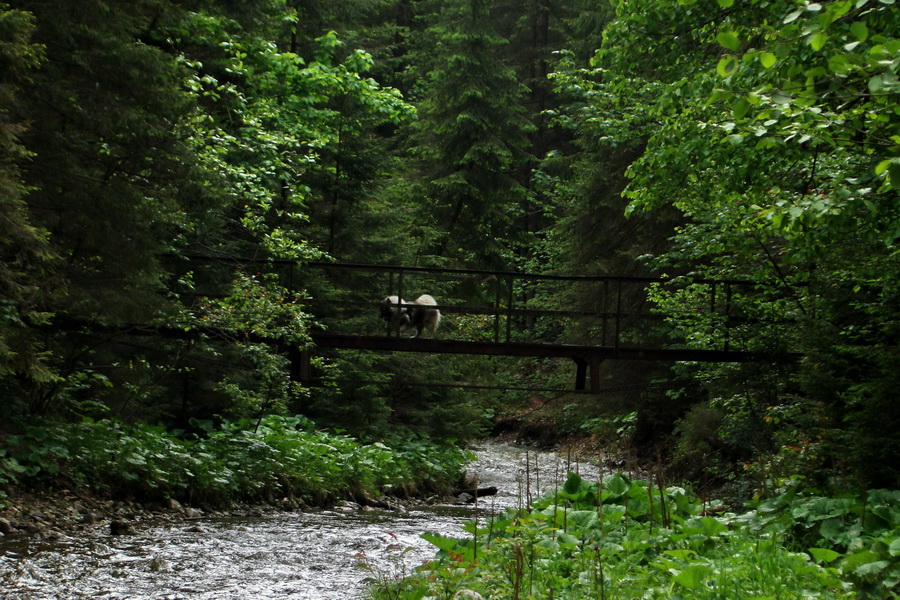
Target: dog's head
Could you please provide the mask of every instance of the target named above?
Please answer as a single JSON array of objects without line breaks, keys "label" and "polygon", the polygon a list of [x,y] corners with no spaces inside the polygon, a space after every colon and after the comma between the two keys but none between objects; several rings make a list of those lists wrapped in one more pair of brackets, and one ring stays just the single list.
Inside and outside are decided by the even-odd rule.
[{"label": "dog's head", "polygon": [[[398,310],[405,310],[397,308],[398,300],[397,296],[388,296],[383,299],[380,305],[380,312],[381,318],[387,321],[391,320]],[[400,301],[398,302],[402,304],[404,302]]]}]

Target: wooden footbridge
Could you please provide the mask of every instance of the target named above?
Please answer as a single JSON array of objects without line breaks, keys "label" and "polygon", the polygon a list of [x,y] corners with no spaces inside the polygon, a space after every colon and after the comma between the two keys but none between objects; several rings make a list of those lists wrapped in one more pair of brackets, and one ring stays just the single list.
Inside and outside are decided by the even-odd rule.
[{"label": "wooden footbridge", "polygon": [[[330,327],[329,331],[311,335],[316,347],[295,356],[295,370],[301,380],[310,380],[310,355],[318,349],[334,348],[390,352],[408,352],[573,359],[576,366],[574,390],[596,394],[600,389],[600,364],[605,360],[734,362],[772,360],[764,355],[733,348],[732,333],[748,321],[735,311],[734,296],[751,294],[754,285],[741,281],[614,276],[584,277],[473,270],[325,263],[304,264],[304,270],[319,270],[331,281],[357,279],[357,292],[344,301],[311,302],[313,313]],[[691,317],[700,318],[720,330],[711,337],[720,340],[720,347],[700,349],[670,344],[659,329],[666,324],[647,299],[647,291],[651,286],[692,287]],[[415,298],[423,292],[436,296],[444,321],[435,339],[398,337],[379,319],[378,306],[383,297]],[[574,310],[541,308],[542,286],[577,292],[582,305]],[[556,330],[586,340],[579,343],[547,343],[547,332]],[[345,323],[358,322],[360,313],[371,317],[355,331],[347,332]],[[378,281],[368,300],[359,298],[358,290]],[[292,269],[286,275],[292,287],[300,279]],[[541,333],[541,341],[528,339]]]},{"label": "wooden footbridge", "polygon": [[[291,377],[304,381],[314,381],[311,355],[329,349],[570,359],[576,364],[574,390],[555,390],[599,393],[602,362],[608,360],[725,362],[776,361],[782,358],[746,350],[741,340],[751,337],[761,321],[745,314],[742,307],[754,305],[759,286],[745,281],[621,276],[572,276],[495,271],[316,262],[299,265],[295,262],[194,256],[178,258],[183,270],[198,275],[192,293],[201,298],[222,296],[236,269],[278,276],[289,297],[282,300],[299,302],[326,329],[311,333],[312,347],[286,346],[284,342],[253,331],[240,333],[241,339],[278,346],[292,361]],[[425,292],[437,298],[443,319],[435,338],[405,338],[387,329],[378,311],[382,298],[393,295],[412,300]],[[156,336],[186,339],[234,339],[234,332],[196,326],[188,329],[137,324],[104,327],[96,323],[59,318],[47,326],[58,330],[99,332],[109,336]],[[669,315],[658,314],[647,295],[657,287],[678,295],[682,313],[673,317],[698,322],[715,346],[700,348],[673,341]]]},{"label": "wooden footbridge", "polygon": [[[658,361],[737,362],[743,362],[764,359],[761,355],[749,352],[676,348],[609,347],[584,345],[517,342],[489,342],[433,339],[365,336],[319,333],[312,336],[316,347],[365,350],[439,353],[502,356],[559,358],[572,359],[576,365],[575,390],[596,394],[600,388],[600,365],[605,359]],[[310,350],[306,350],[301,353],[301,380],[310,378],[309,368]]]}]

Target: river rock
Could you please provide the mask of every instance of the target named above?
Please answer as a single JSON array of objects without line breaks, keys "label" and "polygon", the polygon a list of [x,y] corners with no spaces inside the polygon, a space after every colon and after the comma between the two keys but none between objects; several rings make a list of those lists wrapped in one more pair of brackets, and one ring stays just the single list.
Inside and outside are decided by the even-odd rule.
[{"label": "river rock", "polygon": [[479,593],[472,590],[459,590],[453,595],[453,600],[484,600],[483,596]]},{"label": "river rock", "polygon": [[60,531],[54,529],[50,529],[38,535],[38,539],[51,542],[60,542],[69,541],[72,539]]},{"label": "river rock", "polygon": [[0,533],[9,534],[15,532],[15,528],[10,521],[4,518],[0,518]]},{"label": "river rock", "polygon": [[153,572],[160,572],[169,571],[170,567],[167,561],[157,555],[153,557],[149,564],[149,570]]},{"label": "river rock", "polygon": [[336,510],[343,512],[357,512],[361,510],[362,506],[355,502],[345,501],[336,507]]},{"label": "river rock", "polygon": [[135,535],[136,531],[131,523],[121,520],[113,520],[110,524],[110,531],[111,535]]},{"label": "river rock", "polygon": [[169,499],[167,502],[168,509],[174,511],[179,512],[183,512],[184,510],[183,506],[175,499]]},{"label": "river rock", "polygon": [[190,507],[184,510],[184,516],[189,519],[197,519],[202,518],[203,514],[200,510]]}]

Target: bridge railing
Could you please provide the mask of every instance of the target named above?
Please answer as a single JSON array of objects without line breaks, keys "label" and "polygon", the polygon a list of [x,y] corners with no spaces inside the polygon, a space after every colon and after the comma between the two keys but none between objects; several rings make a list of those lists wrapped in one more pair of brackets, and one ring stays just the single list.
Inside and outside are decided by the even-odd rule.
[{"label": "bridge railing", "polygon": [[[483,270],[326,262],[298,263],[291,261],[190,256],[182,268],[196,273],[197,295],[215,296],[227,290],[231,272],[236,269],[274,273],[288,290],[302,299],[303,304],[330,333],[367,336],[395,335],[379,317],[379,304],[385,296],[397,295],[409,302],[426,293],[436,298],[444,319],[437,335],[441,339],[481,341],[560,343],[609,347],[684,347],[686,343],[673,333],[675,320],[701,320],[708,337],[707,350],[746,350],[742,340],[762,317],[745,312],[746,300],[759,292],[755,285],[747,281],[607,275],[581,276]],[[649,296],[654,289],[684,296],[678,301],[678,312],[668,311],[664,316]]]},{"label": "bridge railing", "polygon": [[394,335],[378,317],[378,306],[383,297],[397,295],[409,303],[425,292],[435,297],[444,318],[437,337],[443,339],[490,341],[498,343],[547,341],[618,348],[624,346],[676,347],[678,343],[671,335],[671,315],[663,315],[648,298],[648,290],[655,286],[673,288],[689,286],[693,289],[692,299],[683,306],[684,318],[703,318],[718,330],[709,338],[718,340],[716,350],[729,350],[736,330],[743,320],[733,301],[735,289],[745,296],[753,287],[749,282],[730,280],[679,279],[632,276],[576,276],[483,270],[319,262],[302,265],[304,277],[293,276],[313,290],[324,283],[316,281],[315,273],[331,282],[340,297],[324,300],[313,295],[309,302],[312,312],[323,320],[331,332],[359,335]]}]

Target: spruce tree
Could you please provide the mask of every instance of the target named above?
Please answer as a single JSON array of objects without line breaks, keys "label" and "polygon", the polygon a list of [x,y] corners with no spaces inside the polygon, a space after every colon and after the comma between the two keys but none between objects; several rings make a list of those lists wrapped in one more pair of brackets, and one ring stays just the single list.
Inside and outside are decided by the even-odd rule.
[{"label": "spruce tree", "polygon": [[55,287],[47,284],[46,274],[54,256],[45,232],[32,224],[25,200],[29,189],[21,174],[21,167],[28,159],[29,153],[19,140],[27,130],[27,124],[17,117],[23,102],[21,89],[33,75],[43,60],[43,48],[31,42],[34,26],[33,16],[26,12],[9,9],[0,4],[0,39],[4,40],[0,58],[0,383],[12,409],[19,410],[21,387],[12,383],[17,380],[52,381],[53,375],[40,356],[39,337],[28,327],[44,319],[42,310]]},{"label": "spruce tree", "polygon": [[423,221],[436,225],[433,233],[421,240],[421,252],[479,267],[502,267],[510,264],[514,247],[525,242],[523,234],[523,210],[528,198],[529,165],[531,158],[528,134],[533,128],[522,105],[527,90],[500,55],[506,41],[493,32],[491,2],[483,0],[459,0],[435,6],[434,22],[427,32],[433,61],[424,76],[418,104],[419,114],[413,137],[414,151],[420,170],[418,214]]}]

